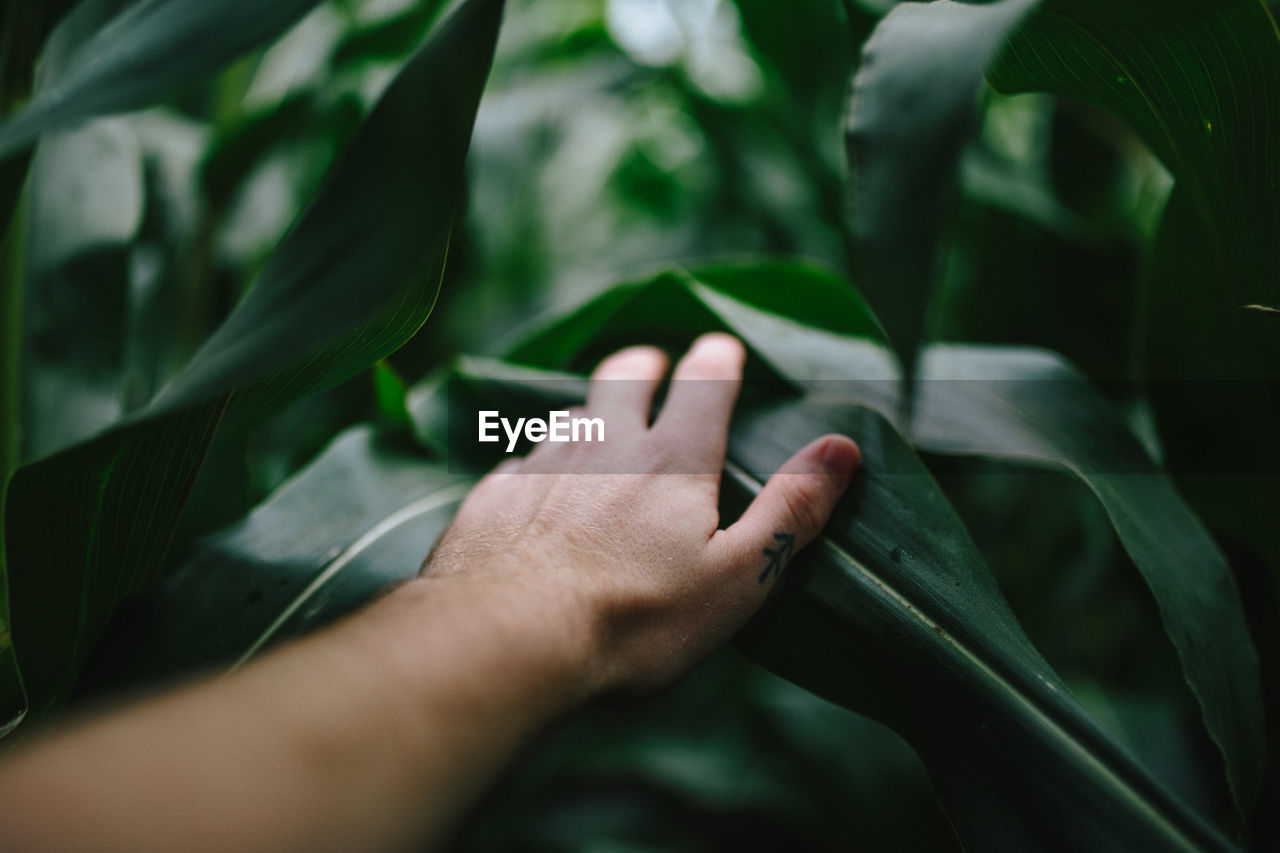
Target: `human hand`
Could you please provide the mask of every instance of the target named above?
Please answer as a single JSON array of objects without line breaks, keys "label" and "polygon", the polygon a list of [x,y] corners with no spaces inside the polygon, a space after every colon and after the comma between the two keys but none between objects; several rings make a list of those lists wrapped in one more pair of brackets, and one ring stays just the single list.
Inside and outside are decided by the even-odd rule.
[{"label": "human hand", "polygon": [[663,408],[652,425],[648,422],[654,396],[668,368],[665,354],[652,347],[631,347],[606,358],[593,374],[585,408],[574,416],[603,419],[609,432],[605,443],[541,443],[527,458],[506,461],[476,486],[424,565],[424,579],[466,574],[492,585],[514,585],[528,590],[552,588],[586,634],[585,692],[656,689],[675,680],[736,632],[763,602],[790,557],[818,534],[861,460],[852,440],[835,434],[818,438],[798,452],[771,478],[737,523],[720,530],[717,502],[730,418],[741,384],[745,350],[736,339],[719,333],[699,338],[678,364]]}]

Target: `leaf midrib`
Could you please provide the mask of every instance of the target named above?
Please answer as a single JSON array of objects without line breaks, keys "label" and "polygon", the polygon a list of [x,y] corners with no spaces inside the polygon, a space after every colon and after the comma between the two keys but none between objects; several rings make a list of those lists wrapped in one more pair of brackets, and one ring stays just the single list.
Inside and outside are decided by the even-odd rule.
[{"label": "leaf midrib", "polygon": [[[874,589],[883,602],[907,615],[909,620],[923,626],[922,636],[944,649],[946,653],[965,662],[967,671],[977,673],[987,684],[991,692],[1007,697],[1009,705],[1015,708],[1037,728],[1047,732],[1058,742],[1063,744],[1088,767],[1096,772],[1120,798],[1130,803],[1136,811],[1148,818],[1179,849],[1193,853],[1201,849],[1167,818],[1162,810],[1153,804],[1044,709],[1030,696],[983,659],[980,655],[920,609],[905,595],[825,534],[813,543],[853,570],[853,574]],[[758,494],[763,487],[762,483],[736,463],[726,459],[724,467],[726,473],[751,494]]]}]

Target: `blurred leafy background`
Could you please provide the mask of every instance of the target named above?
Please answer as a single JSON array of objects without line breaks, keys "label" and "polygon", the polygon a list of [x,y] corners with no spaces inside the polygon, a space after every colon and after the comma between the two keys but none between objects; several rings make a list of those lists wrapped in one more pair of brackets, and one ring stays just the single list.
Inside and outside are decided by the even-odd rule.
[{"label": "blurred leafy background", "polygon": [[[465,198],[433,316],[403,347],[334,387],[286,406],[256,427],[214,445],[175,538],[180,563],[192,541],[245,515],[353,425],[371,423],[391,442],[411,433],[407,390],[465,353],[499,356],[554,314],[661,269],[727,258],[793,258],[855,279],[864,259],[850,230],[844,133],[851,80],[864,44],[893,2],[869,0],[513,0],[508,6],[468,153]],[[390,82],[443,14],[439,0],[327,0],[267,44],[186,85],[162,104],[45,135],[35,152],[4,250],[6,276],[26,283],[6,308],[6,341],[20,342],[21,382],[6,410],[20,413],[20,444],[6,447],[6,470],[93,435],[146,405],[233,310]],[[458,836],[462,850],[959,849],[918,757],[895,732],[779,679],[727,648],[673,691],[633,706],[594,709],[560,728],[516,767]],[[1144,382],[1143,292],[1173,177],[1132,128],[1096,106],[1043,94],[1004,95],[983,87],[975,131],[960,157],[958,191],[946,204],[945,247],[924,338],[1048,347],[1090,376],[1154,456],[1200,439],[1155,416]],[[925,457],[1032,640],[1095,718],[1187,806],[1269,850],[1280,841],[1274,769],[1251,825],[1234,815],[1220,765],[1147,588],[1091,491],[1068,475],[961,456]],[[1245,533],[1183,481],[1231,560],[1260,653],[1270,720],[1277,708],[1275,516],[1256,505]],[[88,0],[53,34],[34,78],[21,79],[60,10],[13,2],[5,10],[5,110],[25,104],[25,86],[55,85],[67,57],[125,2]],[[147,605],[128,601],[115,618],[78,691],[91,696],[119,679],[102,661],[128,642]],[[7,209],[17,187],[0,180]],[[666,346],[681,345],[676,317]]]}]

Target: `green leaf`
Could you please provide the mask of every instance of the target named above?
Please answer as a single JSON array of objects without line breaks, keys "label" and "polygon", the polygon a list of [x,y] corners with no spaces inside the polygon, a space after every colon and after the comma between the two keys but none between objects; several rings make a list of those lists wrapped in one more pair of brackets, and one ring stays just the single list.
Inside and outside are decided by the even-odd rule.
[{"label": "green leaf", "polygon": [[[1247,779],[1258,771],[1262,753],[1262,712],[1257,657],[1249,637],[1239,594],[1224,556],[1168,479],[1147,456],[1118,413],[1068,363],[1042,350],[936,345],[924,350],[915,412],[909,433],[916,446],[935,452],[1008,458],[1063,469],[1080,478],[1094,492],[1151,590],[1212,738],[1217,742],[1232,773]],[[891,354],[880,343],[857,336],[866,325],[830,300],[830,281],[805,287],[805,276],[787,276],[775,265],[777,287],[770,297],[770,307],[783,300],[807,315],[824,317],[825,329],[804,325],[745,301],[761,296],[756,279],[736,290],[732,275],[718,272],[714,289],[701,282],[702,274],[667,274],[652,281],[649,290],[637,283],[606,292],[516,347],[512,354],[525,363],[544,355],[556,366],[587,366],[589,360],[545,345],[551,340],[574,341],[580,353],[598,354],[656,331],[707,322],[738,334],[771,370],[799,391],[873,408],[892,420],[900,414],[900,374]]]},{"label": "green leaf", "polygon": [[347,35],[334,50],[333,61],[335,65],[360,62],[397,60],[412,50],[414,45],[445,5],[444,0],[429,0],[419,2],[390,18],[378,20]]},{"label": "green leaf", "polygon": [[308,466],[284,484],[240,522],[192,544],[163,581],[124,609],[87,665],[81,689],[89,691],[160,681],[194,670],[231,664],[282,638],[298,635],[358,607],[390,584],[412,576],[473,481],[363,425],[342,433]]},{"label": "green leaf", "polygon": [[436,298],[452,218],[460,198],[463,166],[475,112],[492,57],[502,6],[501,0],[471,0],[446,21],[400,72],[306,211],[280,245],[248,295],[184,370],[147,408],[105,434],[19,469],[8,487],[5,528],[14,639],[34,713],[45,713],[65,697],[77,672],[116,604],[160,578],[166,551],[205,453],[219,428],[245,426],[287,401],[356,374],[406,341],[423,324]]},{"label": "green leaf", "polygon": [[[988,75],[992,84],[1006,91],[1044,90],[1105,108],[1124,119],[1162,160],[1177,180],[1156,245],[1145,316],[1149,331],[1148,376],[1159,379],[1276,379],[1279,352],[1273,330],[1243,306],[1280,300],[1280,157],[1270,129],[1280,120],[1280,35],[1267,9],[1255,0],[1130,0],[1114,3],[1088,0],[1074,3],[1049,2],[1019,30]],[[1278,402],[1273,392],[1256,395],[1254,411],[1275,420]],[[1268,448],[1250,442],[1251,449],[1266,452]],[[1205,345],[1191,347],[1188,335]]]},{"label": "green leaf", "polygon": [[790,588],[742,640],[751,655],[774,671],[828,699],[874,717],[902,734],[916,748],[963,843],[973,849],[1230,849],[1230,844],[1174,799],[1087,715],[1025,637],[953,511],[914,453],[882,417],[858,406],[815,402],[784,404],[759,416],[741,419],[732,433],[729,474],[747,497],[803,442],[826,431],[844,432],[859,440],[867,462],[824,536],[796,562]]},{"label": "green leaf", "polygon": [[1246,805],[1255,801],[1264,770],[1264,714],[1258,661],[1232,570],[1207,530],[1170,482],[1148,458],[1117,412],[1070,366],[1054,355],[1040,351],[940,345],[927,349],[912,436],[915,446],[932,451],[1024,460],[1064,468],[1093,490],[1156,600],[1166,632],[1178,653],[1186,679],[1200,706],[1205,727],[1222,754],[1233,792]]},{"label": "green leaf", "polygon": [[[1016,2],[971,6],[942,1],[925,5],[903,4],[886,18],[871,41],[857,82],[852,116],[856,212],[874,232],[864,239],[868,291],[909,371],[932,284],[931,270],[940,233],[929,213],[952,180],[954,157],[969,135],[961,118],[971,115],[970,74],[986,65],[991,83],[1003,91],[1044,90],[1107,108],[1127,121],[1162,159],[1178,181],[1161,232],[1145,307],[1147,376],[1157,379],[1151,394],[1176,467],[1216,473],[1280,472],[1274,439],[1280,405],[1273,382],[1280,359],[1280,340],[1246,304],[1275,302],[1280,286],[1280,160],[1270,135],[1280,116],[1280,38],[1266,8],[1255,0],[1108,0]],[[1254,711],[1252,677],[1233,676],[1229,690],[1209,687],[1211,663],[1189,666],[1178,626],[1167,624],[1203,708],[1211,735],[1222,750],[1233,795],[1244,813],[1252,811],[1261,778],[1261,721]],[[1199,484],[1192,496],[1229,530],[1237,519],[1239,535],[1276,559],[1275,539],[1262,532],[1280,508],[1280,486],[1272,476],[1213,481],[1233,494]],[[1232,665],[1242,673],[1254,665],[1234,641]],[[1016,32],[997,57],[993,52],[1017,24]],[[1174,596],[1156,594],[1166,612]],[[891,239],[877,240],[874,229],[884,229]],[[1109,505],[1114,522],[1125,514]],[[1237,701],[1244,711],[1220,708]],[[1197,547],[1198,562],[1211,552]]]},{"label": "green leaf", "polygon": [[26,239],[22,349],[22,405],[14,408],[22,422],[22,462],[94,435],[119,420],[124,407],[123,380],[125,355],[128,347],[129,279],[128,251],[142,223],[144,203],[144,156],[136,131],[116,116],[44,137],[32,163],[26,207],[28,227],[14,239]]},{"label": "green leaf", "polygon": [[[1009,0],[979,6],[941,0],[926,4],[900,4],[882,21],[869,42],[854,87],[849,131],[854,219],[862,253],[864,286],[904,364],[912,365],[923,327],[941,232],[941,203],[952,185],[956,155],[969,138],[978,76],[985,67],[992,84],[1004,91],[1048,91],[1107,108],[1129,122],[1178,178],[1177,194],[1187,194],[1200,214],[1202,229],[1194,244],[1216,260],[1226,306],[1275,302],[1280,289],[1275,262],[1280,253],[1280,163],[1269,136],[1280,102],[1280,39],[1265,7],[1255,0],[1135,0],[1071,2]],[[1150,315],[1157,323],[1169,302],[1159,298]]]},{"label": "green leaf", "polygon": [[[683,343],[716,319],[714,298],[709,295],[724,287],[763,309],[760,313],[775,311],[807,324],[804,334],[829,332],[876,337],[880,334],[879,324],[861,297],[844,279],[824,267],[807,262],[764,260],[727,262],[698,268],[693,275],[679,270],[660,274],[654,278],[613,287],[562,317],[544,323],[515,345],[508,355],[509,360],[544,366],[587,366],[590,358],[607,354],[609,346],[621,341]],[[607,339],[601,339],[601,329],[610,328]],[[695,280],[699,288],[696,296],[690,289]]]},{"label": "green leaf", "polygon": [[[1251,803],[1261,778],[1265,737],[1258,661],[1234,578],[1224,555],[1166,476],[1154,465],[1118,414],[1075,369],[1051,353],[1029,349],[936,345],[924,349],[909,434],[918,449],[1020,460],[1066,469],[1093,490],[1151,590],[1210,735],[1222,753],[1233,789]],[[891,358],[872,342],[845,337],[819,337],[811,331],[723,294],[702,292],[702,299],[737,333],[786,376],[808,379],[802,384],[815,393],[846,398],[895,419],[901,408]]]},{"label": "green leaf", "polygon": [[858,248],[858,282],[880,318],[909,380],[925,330],[925,318],[936,276],[939,253],[960,150],[972,135],[983,72],[1008,33],[1040,0],[1009,0],[978,6],[939,0],[927,4],[901,3],[885,16],[866,43],[861,65],[855,76],[847,130],[852,221]]},{"label": "green leaf", "polygon": [[[1212,472],[1215,476],[1192,486],[1191,496],[1213,524],[1280,560],[1273,536],[1263,532],[1280,509],[1280,456],[1273,440],[1280,423],[1280,340],[1264,318],[1242,308],[1249,303],[1273,304],[1280,296],[1280,153],[1271,131],[1280,120],[1280,36],[1267,9],[1255,0],[1151,0],[1048,2],[1023,25],[989,73],[992,84],[1005,91],[1043,90],[1103,107],[1124,119],[1162,160],[1177,181],[1157,238],[1143,313],[1145,370],[1173,469]],[[1259,726],[1209,726],[1226,757],[1233,794],[1247,815],[1253,809],[1262,774]]]},{"label": "green leaf", "polygon": [[374,365],[372,381],[376,406],[380,415],[391,423],[406,426],[410,421],[406,407],[406,394],[407,390],[404,380],[384,359]]},{"label": "green leaf", "polygon": [[208,73],[213,72],[248,50],[275,38],[317,4],[318,0],[280,0],[266,4],[239,0],[140,0],[113,17],[74,53],[55,85],[43,90],[23,111],[0,126],[0,159],[17,153],[33,143],[43,133],[101,115],[141,108]]},{"label": "green leaf", "polygon": [[[1271,578],[1280,577],[1280,539],[1274,535],[1275,518],[1280,517],[1280,388],[1280,338],[1270,315],[1233,304],[1216,284],[1227,274],[1206,249],[1202,219],[1189,194],[1175,192],[1167,205],[1157,240],[1144,314],[1148,390],[1170,468],[1185,475],[1182,485],[1202,516],[1224,540],[1236,543],[1242,558],[1263,562],[1255,571],[1269,571]],[[1260,619],[1268,622],[1280,616],[1273,608]],[[1243,577],[1250,567],[1246,564],[1239,567]]]},{"label": "green leaf", "polygon": [[1280,163],[1270,130],[1280,118],[1280,36],[1266,8],[1256,0],[1126,0],[1122,2],[1050,0],[1020,28],[988,73],[993,86],[1003,91],[1045,91],[1098,105],[1125,119],[1160,158],[1177,180],[1177,192],[1188,194],[1202,217],[1201,241],[1228,275],[1219,283],[1230,291],[1232,304],[1275,301],[1280,292],[1276,271],[1280,248]]}]

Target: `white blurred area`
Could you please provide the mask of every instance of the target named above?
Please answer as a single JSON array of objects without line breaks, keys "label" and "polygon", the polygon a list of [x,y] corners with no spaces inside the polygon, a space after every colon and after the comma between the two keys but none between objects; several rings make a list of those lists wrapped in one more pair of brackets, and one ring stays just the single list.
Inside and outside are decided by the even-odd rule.
[{"label": "white blurred area", "polygon": [[740,103],[747,102],[760,95],[764,86],[763,76],[744,45],[740,19],[736,7],[723,0],[607,0],[605,18],[610,34],[636,63],[659,67],[678,66],[692,83],[712,98]]}]

